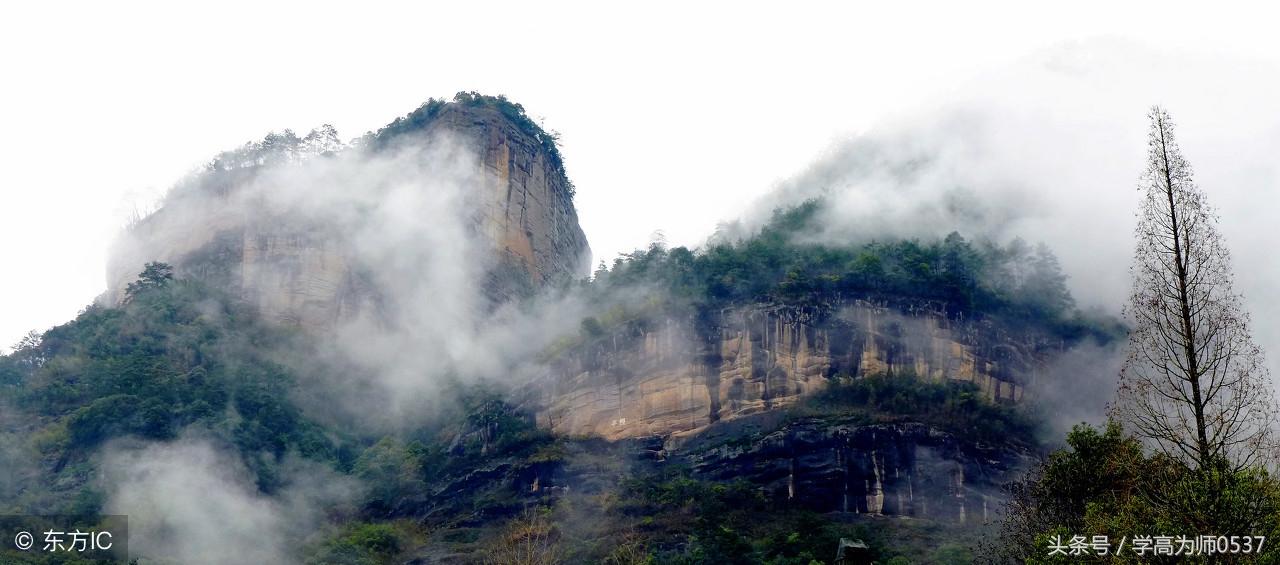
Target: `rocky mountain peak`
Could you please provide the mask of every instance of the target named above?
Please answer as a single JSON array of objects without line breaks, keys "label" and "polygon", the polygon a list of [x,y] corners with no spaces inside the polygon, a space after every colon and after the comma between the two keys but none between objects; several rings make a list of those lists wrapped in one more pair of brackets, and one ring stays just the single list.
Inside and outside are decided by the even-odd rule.
[{"label": "rocky mountain peak", "polygon": [[[440,271],[441,241],[466,239],[473,244],[454,262],[476,264],[445,267],[475,271],[489,304],[497,304],[554,282],[586,275],[591,255],[573,203],[573,188],[553,137],[505,98],[460,92],[451,102],[433,99],[411,113],[347,145],[336,142],[336,133],[327,125],[302,138],[287,130],[217,156],[208,166],[176,185],[156,212],[138,221],[116,242],[108,267],[108,290],[102,301],[113,304],[123,300],[125,287],[149,261],[173,264],[177,274],[231,289],[268,317],[282,323],[323,328],[363,310],[380,308],[379,288],[368,257],[369,224],[387,223],[387,214],[407,225],[394,227],[398,237],[430,241],[397,241],[419,256],[396,258],[396,247],[374,250],[393,263],[429,260]],[[415,185],[400,205],[383,193],[362,197],[361,192],[398,190],[404,185]],[[431,224],[457,223],[463,238]],[[371,210],[367,220],[356,217]]]}]

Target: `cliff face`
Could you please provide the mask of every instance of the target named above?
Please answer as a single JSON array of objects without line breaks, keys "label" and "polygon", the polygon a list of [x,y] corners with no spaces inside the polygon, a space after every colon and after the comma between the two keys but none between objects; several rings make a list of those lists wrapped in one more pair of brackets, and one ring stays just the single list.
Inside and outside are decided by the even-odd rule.
[{"label": "cliff face", "polygon": [[[285,210],[268,213],[250,206],[223,204],[233,197],[239,185],[252,182],[261,174],[258,166],[242,170],[219,171],[199,189],[201,197],[171,197],[160,210],[135,225],[117,245],[109,264],[107,302],[116,303],[123,299],[123,291],[147,262],[160,261],[173,264],[178,274],[229,288],[258,308],[267,318],[288,324],[322,329],[361,310],[379,308],[377,290],[363,271],[351,234],[336,226]],[[412,130],[373,140],[393,149],[400,139],[445,139],[459,143],[475,156],[472,193],[465,195],[469,229],[492,251],[489,258],[469,258],[485,265],[481,287],[491,303],[500,302],[560,279],[585,275],[591,254],[572,202],[572,188],[557,158],[549,155],[544,145],[495,108],[454,103],[445,104]]]},{"label": "cliff face", "polygon": [[993,402],[1021,401],[1027,384],[1048,359],[1061,350],[1061,344],[1032,334],[1008,331],[992,321],[974,322],[958,321],[926,308],[909,309],[856,300],[825,316],[777,308],[745,307],[724,312],[710,325],[669,319],[652,328],[613,332],[558,357],[538,387],[540,424],[562,434],[596,434],[611,439],[657,435],[688,436],[710,424],[784,406],[825,385],[830,376],[841,373],[857,376],[889,372],[914,374],[926,378],[973,382]]},{"label": "cliff face", "polygon": [[480,199],[476,219],[480,230],[502,253],[506,264],[520,267],[538,285],[558,279],[586,275],[591,257],[587,240],[578,222],[570,182],[541,144],[494,110],[447,105],[424,132],[429,135],[438,131],[448,132],[474,144],[487,177],[492,181],[485,198]]},{"label": "cliff face", "polygon": [[795,421],[752,440],[705,447],[691,445],[686,447],[695,475],[712,480],[746,479],[760,485],[768,496],[819,511],[926,518],[945,522],[981,524],[990,520],[1008,497],[999,488],[1028,467],[1029,455],[1014,449],[973,444],[921,423],[863,424],[809,418]]},{"label": "cliff face", "polygon": [[[688,469],[690,479],[720,483],[746,480],[773,505],[846,515],[913,517],[943,524],[975,526],[994,521],[1008,498],[1002,487],[1025,471],[1034,459],[1025,449],[1004,445],[984,445],[919,422],[871,423],[852,417],[810,417],[788,420],[778,412],[764,412],[715,424],[675,445],[654,436],[607,441],[592,437],[562,438],[563,457],[532,460],[515,457],[497,458],[467,472],[440,478],[440,483],[420,496],[399,500],[390,510],[393,515],[413,516],[447,526],[448,517],[473,514],[476,504],[472,498],[507,501],[507,506],[489,511],[516,513],[530,504],[576,495],[578,504],[589,504],[603,493],[617,493],[618,477],[649,482],[674,468]],[[608,512],[600,509],[592,518],[607,519]]]}]

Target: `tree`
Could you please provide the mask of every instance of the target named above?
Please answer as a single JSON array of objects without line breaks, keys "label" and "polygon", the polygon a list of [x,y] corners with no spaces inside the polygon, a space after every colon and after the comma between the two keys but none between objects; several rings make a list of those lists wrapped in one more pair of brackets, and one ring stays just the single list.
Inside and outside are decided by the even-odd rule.
[{"label": "tree", "polygon": [[15,363],[25,371],[31,371],[42,367],[47,360],[47,354],[41,347],[43,337],[41,333],[31,329],[10,349],[9,360]]},{"label": "tree", "polygon": [[546,509],[526,509],[522,515],[512,520],[501,535],[491,543],[484,562],[495,565],[554,565],[563,561],[558,541],[559,534]]},{"label": "tree", "polygon": [[1133,439],[1125,436],[1118,425],[1110,423],[1103,431],[1082,424],[1075,427],[1066,437],[1067,447],[1052,453],[1024,477],[1006,486],[1010,496],[1000,527],[999,536],[983,542],[981,550],[993,562],[1025,563],[1044,555],[1043,537],[1056,531],[1086,532],[1085,516],[1088,505],[1100,503],[1113,505],[1118,496],[1136,491],[1141,472],[1143,457],[1141,445]]},{"label": "tree", "polygon": [[[1136,533],[1156,531],[1217,532],[1273,536],[1280,527],[1280,487],[1263,469],[1248,469],[1236,473],[1217,468],[1201,473],[1162,453],[1146,456],[1141,441],[1123,431],[1118,423],[1109,422],[1103,430],[1080,424],[1067,435],[1067,447],[1052,453],[1023,478],[1007,486],[1010,497],[997,535],[978,544],[986,563],[1072,563],[1091,560],[1088,556],[1049,556],[1051,536],[1064,540],[1076,534],[1105,535],[1113,542]],[[1108,563],[1145,562],[1145,557],[1127,553],[1091,559]],[[1273,563],[1280,553],[1269,546],[1265,553],[1248,556],[1262,562]]]},{"label": "tree", "polygon": [[1156,106],[1150,113],[1148,165],[1142,181],[1133,268],[1133,288],[1126,312],[1134,325],[1128,340],[1129,353],[1121,374],[1119,393],[1113,410],[1124,423],[1168,455],[1204,472],[1222,464],[1239,471],[1270,455],[1274,402],[1260,348],[1251,340],[1248,317],[1234,288],[1229,253],[1216,226],[1217,216],[1192,178],[1192,170],[1175,143],[1172,123],[1167,112]]},{"label": "tree", "polygon": [[259,164],[269,164],[285,162],[297,162],[302,141],[291,129],[286,129],[282,132],[270,132],[259,145]]},{"label": "tree", "polygon": [[1034,256],[1030,262],[1030,270],[1022,284],[1021,293],[1024,299],[1047,314],[1061,315],[1072,310],[1076,304],[1066,286],[1067,275],[1063,274],[1057,258],[1045,244],[1040,243],[1035,246]]},{"label": "tree", "polygon": [[390,514],[394,511],[397,501],[420,491],[421,482],[418,477],[422,468],[422,461],[419,457],[420,451],[413,446],[407,446],[388,435],[364,451],[354,464],[352,472],[370,487],[365,495],[365,503],[368,510],[385,514]]},{"label": "tree", "polygon": [[324,124],[321,127],[314,129],[305,136],[302,141],[302,152],[306,155],[310,156],[315,155],[327,155],[339,152],[344,148],[344,144],[339,138],[337,130],[331,124]]},{"label": "tree", "polygon": [[163,287],[173,280],[173,270],[171,266],[165,263],[159,262],[146,263],[146,265],[136,281],[128,284],[126,288],[126,301],[130,300],[140,292],[148,289]]}]

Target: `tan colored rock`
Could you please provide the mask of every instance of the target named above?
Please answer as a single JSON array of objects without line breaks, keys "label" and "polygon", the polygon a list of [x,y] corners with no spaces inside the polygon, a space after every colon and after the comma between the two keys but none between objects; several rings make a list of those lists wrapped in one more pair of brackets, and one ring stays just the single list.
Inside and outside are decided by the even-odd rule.
[{"label": "tan colored rock", "polygon": [[[377,300],[361,277],[345,234],[280,210],[277,215],[242,205],[218,205],[219,198],[229,199],[239,184],[251,183],[256,173],[251,169],[230,172],[221,195],[202,194],[201,198],[169,198],[164,207],[135,226],[117,243],[108,266],[108,291],[102,300],[114,304],[122,300],[125,286],[134,280],[147,262],[159,261],[173,264],[179,276],[199,278],[234,291],[272,320],[291,325],[326,328]],[[530,287],[587,274],[591,253],[576,216],[569,181],[536,139],[530,138],[495,109],[448,104],[420,132],[425,138],[442,133],[473,147],[482,178],[481,195],[470,195],[474,228],[493,249],[496,267],[490,270],[482,286],[492,302],[502,302]]]},{"label": "tan colored rock", "polygon": [[598,435],[609,439],[674,434],[681,436],[694,433],[713,422],[786,406],[825,386],[834,374],[845,373],[855,377],[883,373],[912,373],[923,378],[972,381],[993,401],[1020,402],[1025,383],[1034,377],[1034,363],[1008,370],[994,357],[1006,347],[1024,357],[1035,356],[979,325],[950,321],[940,313],[904,314],[896,309],[858,301],[842,308],[836,317],[820,322],[804,321],[782,309],[744,308],[724,313],[716,336],[710,336],[717,349],[710,353],[692,345],[705,340],[686,324],[672,321],[636,336],[611,335],[563,354],[537,386],[538,423],[557,432],[572,435]]}]

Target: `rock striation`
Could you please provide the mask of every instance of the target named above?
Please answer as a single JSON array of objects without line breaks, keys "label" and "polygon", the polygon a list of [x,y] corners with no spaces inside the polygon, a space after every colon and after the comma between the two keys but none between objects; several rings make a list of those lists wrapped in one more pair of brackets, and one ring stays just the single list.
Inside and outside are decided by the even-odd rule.
[{"label": "rock striation", "polygon": [[[255,306],[266,318],[289,325],[323,329],[362,310],[378,308],[378,289],[362,269],[357,247],[343,228],[288,210],[275,214],[235,201],[237,191],[261,177],[267,167],[255,163],[251,166],[207,171],[186,191],[175,190],[156,212],[136,223],[115,245],[108,267],[108,290],[101,300],[114,304],[123,299],[125,289],[147,262],[160,261],[173,265],[178,275],[225,287]],[[366,149],[395,149],[402,140],[446,137],[465,146],[477,180],[466,200],[470,230],[491,249],[483,272],[482,289],[492,305],[554,282],[587,274],[591,252],[573,206],[573,190],[557,154],[549,153],[547,143],[495,105],[432,102],[365,140]]]},{"label": "rock striation", "polygon": [[1025,471],[1031,459],[1027,453],[1008,447],[977,445],[922,423],[870,424],[807,418],[791,422],[757,438],[706,447],[687,446],[695,476],[713,480],[748,480],[759,485],[771,499],[782,500],[818,511],[923,518],[952,523],[977,524],[988,522],[1007,499],[1000,486]]},{"label": "rock striation", "polygon": [[539,424],[559,433],[597,435],[611,439],[648,436],[693,434],[713,423],[792,404],[803,395],[821,388],[838,372],[855,377],[883,373],[911,373],[924,378],[972,382],[993,402],[1018,402],[1043,366],[1065,346],[1060,341],[1032,332],[1007,328],[992,320],[964,321],[923,305],[906,306],[857,300],[837,305],[827,314],[779,307],[745,306],[721,312],[711,324],[671,318],[645,328],[624,326],[556,357],[536,388]]},{"label": "rock striation", "polygon": [[590,249],[572,201],[573,187],[563,170],[558,157],[549,153],[541,140],[536,139],[496,109],[471,107],[459,104],[451,104],[443,106],[423,131],[424,136],[445,132],[470,144],[476,151],[488,182],[485,197],[478,199],[475,220],[478,229],[502,256],[498,262],[509,270],[496,269],[490,274],[489,293],[499,301],[510,298],[521,289],[501,280],[513,269],[526,275],[534,287],[587,274],[591,258]]}]

